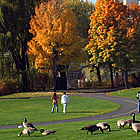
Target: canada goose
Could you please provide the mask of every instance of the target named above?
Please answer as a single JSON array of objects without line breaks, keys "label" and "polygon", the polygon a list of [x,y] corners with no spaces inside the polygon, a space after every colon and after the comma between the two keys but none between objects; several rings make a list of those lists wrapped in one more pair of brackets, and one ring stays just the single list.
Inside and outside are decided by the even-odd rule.
[{"label": "canada goose", "polygon": [[117,121],[118,128],[124,127],[127,123],[127,121],[123,119],[121,119]]},{"label": "canada goose", "polygon": [[19,137],[23,134],[28,134],[26,135],[31,136],[29,135],[33,133],[38,130],[35,129],[37,128],[27,127],[25,128],[24,128],[23,132],[22,130],[20,134],[18,134],[18,138]]},{"label": "canada goose", "polygon": [[53,134],[57,131],[50,130],[46,130],[42,129],[39,131],[43,134],[41,135],[46,135]]},{"label": "canada goose", "polygon": [[128,119],[126,120],[127,122],[126,126],[127,124],[129,127],[133,127],[132,126],[133,119]]},{"label": "canada goose", "polygon": [[[132,122],[133,122],[133,119],[128,119],[128,120],[126,120],[127,121],[127,124],[126,125],[128,125],[129,127],[132,127]],[[135,120],[135,118],[134,118],[135,123],[140,123],[140,121],[137,120]],[[134,116],[135,117],[135,116]]]},{"label": "canada goose", "polygon": [[89,133],[90,131],[92,136],[92,132],[93,132],[97,130],[101,130],[102,134],[103,133],[103,129],[99,126],[98,127],[95,125],[89,125],[84,127],[80,130],[86,130],[88,135],[88,131]]},{"label": "canada goose", "polygon": [[101,123],[97,123],[96,126],[98,127],[99,126],[104,130],[108,129],[108,131],[111,131],[110,126],[111,125],[109,125],[105,122],[99,122]]},{"label": "canada goose", "polygon": [[140,131],[140,123],[136,123],[135,120],[135,113],[130,114],[133,116],[132,129],[138,134]]},{"label": "canada goose", "polygon": [[36,129],[33,124],[29,123],[28,123],[26,118],[23,118],[24,122],[23,123],[23,127],[25,128],[29,127],[34,128]]}]

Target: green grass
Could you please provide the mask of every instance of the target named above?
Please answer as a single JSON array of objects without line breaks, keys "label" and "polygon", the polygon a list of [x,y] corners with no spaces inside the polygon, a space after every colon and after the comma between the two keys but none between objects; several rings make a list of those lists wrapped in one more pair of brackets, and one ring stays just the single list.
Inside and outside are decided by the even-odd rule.
[{"label": "green grass", "polygon": [[117,96],[123,97],[132,98],[136,99],[136,94],[137,96],[138,91],[140,91],[140,88],[131,88],[133,89],[129,89],[119,90],[115,92],[111,92],[106,95]]},{"label": "green grass", "polygon": [[[0,96],[0,99],[4,100],[5,99],[15,99],[24,98],[39,97],[47,97],[45,96],[49,97],[47,96],[52,96],[53,92],[47,92],[43,91],[45,92],[27,92],[15,93],[13,94]],[[79,93],[66,93],[70,95],[77,94],[81,94]],[[62,92],[57,92],[57,95],[61,95],[64,93]]]},{"label": "green grass", "polygon": [[[136,132],[126,126],[125,127],[125,128],[118,129],[116,123],[118,119],[125,119],[132,118],[130,115],[129,117],[125,117],[112,119],[106,120],[101,120],[106,122],[111,126],[111,130],[113,130],[109,132],[105,130],[103,135],[100,131],[96,131],[92,133],[94,134],[92,135],[89,133],[87,136],[86,131],[82,130],[80,130],[81,128],[90,124],[95,124],[102,121],[94,121],[79,122],[73,123],[57,124],[41,126],[37,126],[37,130],[38,129],[44,128],[45,130],[49,129],[58,131],[53,135],[42,136],[40,132],[38,131],[34,132],[36,133],[31,134],[30,138],[26,135],[22,135],[19,139],[17,136],[22,130],[23,128],[6,129],[0,130],[0,140],[16,140],[18,139],[23,140],[27,139],[34,140],[46,140],[44,139],[53,140],[139,140],[140,138],[140,134],[137,135]],[[140,119],[140,115],[137,115],[136,117],[139,121]]]},{"label": "green grass", "polygon": [[[62,112],[62,106],[60,103],[60,98],[59,101],[59,113],[50,113],[52,106],[52,100],[49,98],[44,98],[22,99],[18,99],[14,100],[8,99],[2,99],[3,97],[1,98],[0,107],[1,105],[0,112],[1,112],[0,119],[0,125],[5,124],[18,124],[22,123],[22,118],[26,116],[30,123],[31,122],[41,122],[46,121],[61,120],[73,118],[80,117],[95,115],[102,113],[106,113],[103,111],[110,111],[119,108],[119,105],[114,103],[101,100],[94,99],[83,97],[74,97],[70,96],[70,98],[71,104],[68,104],[68,113],[64,114],[60,112]],[[137,135],[136,132],[126,126],[122,129],[118,129],[117,124],[117,120],[122,119],[128,119],[133,117],[131,116],[126,116],[126,117],[104,120],[97,120],[81,122],[70,123],[56,124],[51,125],[37,126],[37,129],[42,129],[40,128],[56,130],[57,131],[54,135],[42,136],[40,132],[38,131],[32,134],[31,133],[30,139],[27,135],[23,135],[19,138],[16,136],[24,129],[22,128],[6,129],[0,130],[0,140],[16,140],[18,139],[23,140],[27,139],[34,140],[41,140],[45,139],[54,140],[94,140],[131,140],[139,140],[140,138],[140,134]],[[111,127],[111,132],[106,131],[102,135],[100,131],[94,131],[92,136],[90,133],[87,136],[86,131],[80,129],[85,126],[92,124],[95,124],[99,122],[104,122],[104,121],[108,123]],[[119,96],[131,98],[136,98],[136,95],[140,88],[133,88],[135,89],[124,90],[108,93],[108,95],[117,96]],[[136,119],[140,121],[140,114],[136,115]],[[25,97],[24,93],[21,97]],[[17,98],[18,95],[13,95]],[[7,95],[6,98],[10,98]]]},{"label": "green grass", "polygon": [[19,124],[21,124],[23,120],[22,120],[25,116],[29,122],[41,122],[52,121],[69,119],[76,118],[92,116],[105,113],[116,110],[117,109],[121,106],[115,103],[102,100],[99,100],[91,98],[84,97],[70,96],[70,104],[68,104],[67,109],[67,113],[65,114],[62,113],[62,106],[60,102],[60,99],[58,99],[59,109],[59,113],[53,112],[55,113],[51,113],[52,104],[52,100],[50,97],[42,98],[22,99],[9,99],[2,101],[0,101],[0,107],[1,105],[0,112],[0,125]]}]

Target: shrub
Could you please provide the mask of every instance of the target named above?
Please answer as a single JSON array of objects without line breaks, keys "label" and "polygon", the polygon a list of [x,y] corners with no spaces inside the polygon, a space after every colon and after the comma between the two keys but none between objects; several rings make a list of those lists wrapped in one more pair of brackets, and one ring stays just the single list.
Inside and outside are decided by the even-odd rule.
[{"label": "shrub", "polygon": [[30,91],[46,91],[44,90],[49,89],[53,86],[53,82],[51,77],[47,74],[37,73],[39,74],[34,77],[35,78],[30,79]]},{"label": "shrub", "polygon": [[128,77],[129,86],[132,87],[139,87],[140,86],[140,82],[135,78],[131,76]]},{"label": "shrub", "polygon": [[102,87],[102,83],[98,81],[89,81],[84,83],[84,88],[97,88]]},{"label": "shrub", "polygon": [[17,81],[9,79],[10,80],[4,80],[0,81],[0,95],[6,95],[11,94],[17,92],[19,92],[18,87],[19,89]]}]

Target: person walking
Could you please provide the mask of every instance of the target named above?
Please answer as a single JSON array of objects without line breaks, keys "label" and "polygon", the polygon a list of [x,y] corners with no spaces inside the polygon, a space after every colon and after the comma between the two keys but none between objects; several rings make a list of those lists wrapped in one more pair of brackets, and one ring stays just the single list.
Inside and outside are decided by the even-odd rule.
[{"label": "person walking", "polygon": [[58,95],[54,92],[51,98],[53,99],[53,106],[51,111],[53,114],[54,110],[54,109],[56,105],[56,111],[58,114],[58,104],[57,100],[59,97],[60,96],[56,96]]},{"label": "person walking", "polygon": [[140,113],[140,92],[139,90],[137,94],[138,106],[138,113]]},{"label": "person walking", "polygon": [[61,97],[61,103],[63,106],[63,113],[66,113],[67,103],[69,102],[70,104],[70,101],[68,95],[66,95],[66,92],[63,92],[63,95]]}]

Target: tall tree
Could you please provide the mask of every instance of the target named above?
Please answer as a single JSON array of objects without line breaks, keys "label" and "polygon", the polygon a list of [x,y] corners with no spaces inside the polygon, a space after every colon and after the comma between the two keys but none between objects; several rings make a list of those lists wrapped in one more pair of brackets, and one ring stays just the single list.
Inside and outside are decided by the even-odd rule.
[{"label": "tall tree", "polygon": [[[111,0],[98,0],[95,6],[95,10],[91,16],[90,30],[89,31],[91,40],[90,38],[89,44],[86,47],[86,48],[91,56],[92,54],[90,61],[95,63],[97,64],[106,62],[108,63],[110,68],[112,69],[112,66],[116,65],[117,66],[125,71],[125,87],[129,89],[128,80],[128,71],[129,65],[135,53],[136,56],[136,52],[135,49],[132,49],[134,38],[134,31],[137,32],[134,28],[135,25],[137,25],[135,21],[132,17],[134,17],[130,11],[131,11],[127,6],[123,5],[123,3],[116,0],[117,1]],[[135,46],[138,50],[139,46]],[[136,27],[139,28],[139,26]]]},{"label": "tall tree", "polygon": [[0,32],[4,34],[6,34],[6,32],[10,32],[11,34],[10,40],[8,40],[8,42],[7,46],[3,46],[6,47],[11,52],[12,56],[14,62],[16,67],[17,73],[22,76],[22,81],[23,89],[21,90],[26,91],[28,88],[28,74],[27,70],[29,67],[28,61],[28,57],[26,53],[27,51],[27,41],[29,41],[30,40],[32,36],[29,32],[29,24],[30,16],[34,14],[34,8],[37,4],[39,0],[26,0],[28,1],[22,0],[23,1],[19,0],[12,1],[10,0],[6,0],[5,4],[1,4],[0,11],[2,12],[0,12],[2,16],[0,16],[3,22],[0,22]]},{"label": "tall tree", "polygon": [[57,70],[56,66],[61,65],[70,65],[72,61],[73,62],[81,62],[80,57],[82,53],[83,46],[79,37],[76,29],[77,25],[77,21],[75,17],[75,15],[69,6],[67,6],[59,1],[53,0],[47,2],[43,2],[39,5],[40,6],[35,8],[35,15],[31,17],[30,24],[30,28],[31,26],[30,32],[33,34],[33,38],[28,43],[29,48],[28,53],[31,59],[31,60],[35,61],[35,67],[41,71],[53,71],[54,81],[54,90],[56,90],[56,70]]},{"label": "tall tree", "polygon": [[77,27],[78,33],[79,31],[79,36],[83,39],[87,39],[88,35],[89,26],[90,20],[90,16],[94,8],[94,4],[92,2],[84,1],[86,2],[79,0],[67,0],[66,3],[67,4],[69,4],[72,8],[72,9],[75,14],[78,21]]}]

